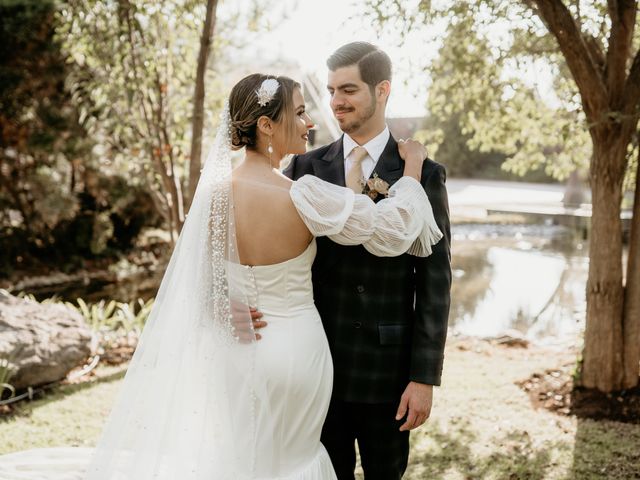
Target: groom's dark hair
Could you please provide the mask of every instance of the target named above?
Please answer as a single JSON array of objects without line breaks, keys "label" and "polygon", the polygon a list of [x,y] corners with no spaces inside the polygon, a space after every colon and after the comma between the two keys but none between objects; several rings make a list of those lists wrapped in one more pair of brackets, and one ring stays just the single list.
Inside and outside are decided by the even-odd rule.
[{"label": "groom's dark hair", "polygon": [[331,71],[335,71],[340,68],[354,65],[358,66],[361,78],[364,82],[368,84],[371,90],[379,83],[384,80],[391,80],[391,61],[388,55],[376,46],[367,42],[358,41],[347,44],[336,50],[327,60],[327,66]]}]

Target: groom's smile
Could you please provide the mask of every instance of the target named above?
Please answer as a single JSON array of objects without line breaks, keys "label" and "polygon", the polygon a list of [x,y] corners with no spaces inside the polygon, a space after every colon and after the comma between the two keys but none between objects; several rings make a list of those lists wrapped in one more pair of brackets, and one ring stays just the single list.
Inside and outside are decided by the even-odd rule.
[{"label": "groom's smile", "polygon": [[331,97],[330,105],[336,119],[342,131],[351,134],[358,132],[376,113],[377,107],[376,100],[369,85],[362,80],[357,64],[339,68],[334,71],[329,71],[327,89]]}]

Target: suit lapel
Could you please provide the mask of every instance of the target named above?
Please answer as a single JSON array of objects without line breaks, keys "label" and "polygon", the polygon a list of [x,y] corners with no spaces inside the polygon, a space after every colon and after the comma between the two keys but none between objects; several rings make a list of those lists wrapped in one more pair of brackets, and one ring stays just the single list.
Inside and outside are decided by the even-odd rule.
[{"label": "suit lapel", "polygon": [[[342,186],[346,185],[344,166],[343,138],[341,137],[330,146],[322,157],[312,159],[314,174],[324,180]],[[371,179],[376,174],[391,186],[403,175],[404,163],[399,155],[397,142],[391,135],[370,177]]]},{"label": "suit lapel", "polygon": [[323,156],[312,160],[313,167],[315,175],[320,178],[331,183],[342,186],[346,186],[344,167],[343,140],[341,137],[331,145]]}]

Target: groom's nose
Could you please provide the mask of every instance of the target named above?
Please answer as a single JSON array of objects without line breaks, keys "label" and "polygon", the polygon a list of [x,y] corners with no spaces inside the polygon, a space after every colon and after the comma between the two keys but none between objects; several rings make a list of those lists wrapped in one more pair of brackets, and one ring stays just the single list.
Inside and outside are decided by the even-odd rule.
[{"label": "groom's nose", "polygon": [[330,104],[331,108],[334,110],[344,106],[344,97],[338,92],[334,92],[331,97]]}]

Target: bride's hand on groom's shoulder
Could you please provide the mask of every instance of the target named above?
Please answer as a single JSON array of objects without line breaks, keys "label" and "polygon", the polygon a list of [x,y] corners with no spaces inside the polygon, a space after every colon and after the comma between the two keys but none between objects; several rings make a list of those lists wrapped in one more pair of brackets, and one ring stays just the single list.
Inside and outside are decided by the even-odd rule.
[{"label": "bride's hand on groom's shoulder", "polygon": [[411,160],[418,160],[421,162],[427,157],[428,153],[426,147],[421,143],[415,140],[411,139],[403,140],[405,139],[399,139],[397,143],[398,143],[398,150],[401,157],[404,161]]},{"label": "bride's hand on groom's shoulder", "polygon": [[427,151],[425,146],[421,143],[412,139],[405,140],[401,139],[398,142],[398,151],[401,157],[405,162],[404,174],[407,176],[411,176],[415,178],[419,181],[422,170],[422,165],[427,156]]},{"label": "bride's hand on groom's shoulder", "polygon": [[399,427],[400,432],[414,429],[424,424],[429,417],[431,411],[433,395],[433,385],[429,385],[416,382],[410,382],[401,397],[395,420],[399,421],[406,417],[406,421]]}]

